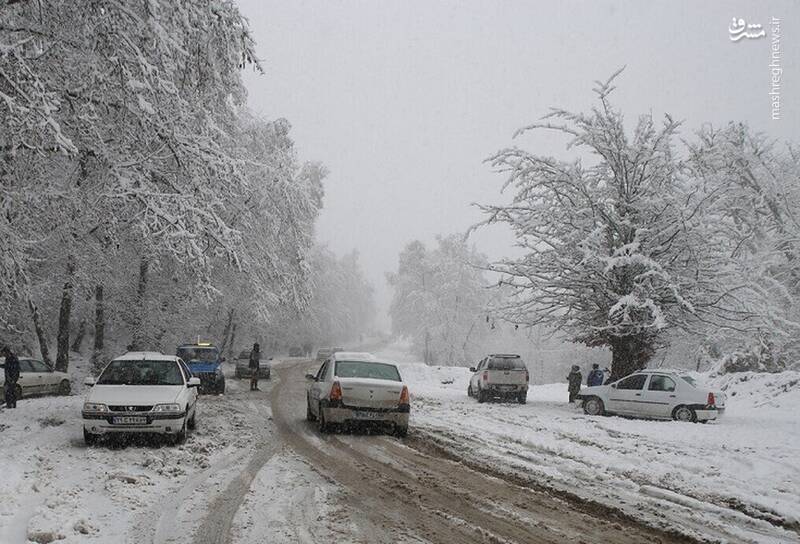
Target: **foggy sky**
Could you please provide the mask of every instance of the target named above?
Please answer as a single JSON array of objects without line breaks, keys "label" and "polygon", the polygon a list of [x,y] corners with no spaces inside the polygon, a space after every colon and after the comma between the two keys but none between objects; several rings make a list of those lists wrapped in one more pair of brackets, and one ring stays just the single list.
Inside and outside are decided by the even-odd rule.
[{"label": "foggy sky", "polygon": [[[562,158],[573,157],[564,150],[564,140],[542,133],[511,140],[515,130],[540,118],[552,105],[578,111],[592,105],[594,80],[605,79],[625,64],[612,99],[632,122],[639,114],[651,112],[659,118],[665,112],[685,121],[681,134],[686,138],[703,123],[723,124],[730,120],[746,121],[754,128],[782,140],[800,141],[800,61],[800,1],[683,2],[351,1],[238,0],[249,21],[266,74],[245,74],[251,108],[269,118],[287,117],[302,160],[320,160],[329,168],[324,206],[317,229],[319,239],[340,255],[357,248],[383,314],[391,296],[383,274],[396,268],[398,251],[413,238],[432,243],[436,235],[462,231],[482,218],[471,202],[499,202],[503,179],[482,162],[501,147],[516,145]],[[773,122],[769,105],[771,17],[781,19],[781,120]],[[478,247],[492,258],[510,253],[512,241],[507,232],[497,229],[481,231],[473,237]],[[731,42],[728,30],[733,16],[764,25],[767,38]]]}]

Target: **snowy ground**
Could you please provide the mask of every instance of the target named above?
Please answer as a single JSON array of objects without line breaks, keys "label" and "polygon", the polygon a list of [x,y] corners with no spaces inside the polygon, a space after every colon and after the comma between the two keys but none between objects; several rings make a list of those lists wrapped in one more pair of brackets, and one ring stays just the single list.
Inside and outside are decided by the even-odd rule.
[{"label": "snowy ground", "polygon": [[676,528],[694,536],[729,542],[800,542],[800,450],[800,372],[787,372],[776,375],[745,374],[708,381],[728,391],[728,410],[722,420],[705,425],[620,418],[585,416],[578,406],[566,404],[566,384],[531,386],[528,405],[494,403],[481,405],[466,395],[470,373],[464,368],[431,367],[411,362],[395,349],[382,354],[400,362],[402,374],[412,389],[412,424],[414,432],[474,466],[480,465],[614,507],[657,526]]}]

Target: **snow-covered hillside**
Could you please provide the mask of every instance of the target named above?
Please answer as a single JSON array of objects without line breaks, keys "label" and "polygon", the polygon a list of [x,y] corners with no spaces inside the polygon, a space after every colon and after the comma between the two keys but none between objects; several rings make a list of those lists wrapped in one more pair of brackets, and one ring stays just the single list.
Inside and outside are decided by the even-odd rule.
[{"label": "snow-covered hillside", "polygon": [[[465,395],[470,374],[465,368],[429,367],[420,363],[403,362],[399,364],[412,393],[412,432],[439,445],[470,464],[490,465],[493,469],[617,508],[656,525],[675,528],[692,535],[732,542],[792,542],[800,540],[800,427],[797,414],[800,409],[800,372],[766,375],[746,374],[713,378],[700,374],[701,380],[728,392],[728,410],[721,420],[705,425],[608,417],[587,417],[578,406],[567,404],[566,383],[530,387],[527,404],[480,404]],[[401,353],[390,350],[388,355],[403,360]]]}]

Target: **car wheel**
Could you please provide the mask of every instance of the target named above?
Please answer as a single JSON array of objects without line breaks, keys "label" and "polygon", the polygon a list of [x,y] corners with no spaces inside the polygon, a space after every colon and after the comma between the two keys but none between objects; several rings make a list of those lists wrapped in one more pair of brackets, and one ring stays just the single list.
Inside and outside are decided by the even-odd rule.
[{"label": "car wheel", "polygon": [[478,391],[477,396],[478,403],[484,403],[488,400],[486,392],[482,390],[479,387]]},{"label": "car wheel", "polygon": [[186,440],[187,434],[187,423],[185,417],[181,429],[174,435],[173,440],[173,445],[177,445],[181,444]]},{"label": "car wheel", "polygon": [[596,397],[590,397],[583,402],[583,409],[585,414],[593,416],[604,415],[605,411],[603,402],[600,398]]},{"label": "car wheel", "polygon": [[217,391],[218,394],[224,394],[225,392],[225,380],[223,379]]},{"label": "car wheel", "polygon": [[84,442],[86,446],[92,446],[96,444],[98,440],[98,435],[88,432],[84,426],[83,430],[83,434]]},{"label": "car wheel", "polygon": [[673,414],[673,419],[677,421],[690,422],[697,422],[697,417],[695,412],[692,408],[685,406],[679,406],[674,409]]},{"label": "car wheel", "polygon": [[467,393],[468,397],[472,397],[473,396],[473,392],[472,390],[471,383],[468,387]]},{"label": "car wheel", "polygon": [[326,421],[323,408],[320,403],[318,410],[318,429],[320,433],[328,433],[330,430],[330,424]]},{"label": "car wheel", "polygon": [[58,394],[61,395],[65,396],[70,394],[71,390],[71,385],[69,381],[70,380],[62,380],[58,388]]},{"label": "car wheel", "polygon": [[188,420],[187,425],[188,429],[192,430],[196,429],[196,406],[195,404],[195,408],[190,419]]},{"label": "car wheel", "polygon": [[316,421],[317,417],[312,412],[309,398],[307,396],[307,412],[306,417],[307,421],[312,422]]},{"label": "car wheel", "polygon": [[518,395],[518,399],[517,399],[519,404],[526,404],[527,399],[527,395],[525,393]]},{"label": "car wheel", "polygon": [[406,426],[402,426],[396,425],[394,435],[400,438],[404,438],[407,436],[408,432],[408,427]]}]

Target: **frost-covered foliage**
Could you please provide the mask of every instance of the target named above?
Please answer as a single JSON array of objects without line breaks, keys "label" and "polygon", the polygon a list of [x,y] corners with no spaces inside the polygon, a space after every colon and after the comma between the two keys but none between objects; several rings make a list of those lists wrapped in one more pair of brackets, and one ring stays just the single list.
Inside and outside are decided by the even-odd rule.
[{"label": "frost-covered foliage", "polygon": [[281,342],[298,345],[329,346],[335,344],[347,344],[361,340],[362,335],[370,331],[373,325],[376,311],[372,287],[365,277],[359,261],[357,252],[338,257],[325,247],[316,246],[309,256],[311,298],[305,310],[290,316],[271,333]]},{"label": "frost-covered foliage", "polygon": [[313,227],[321,203],[324,168],[297,160],[286,120],[264,121],[242,109],[245,93],[239,71],[248,66],[259,70],[247,24],[233,2],[147,0],[142,2],[83,0],[44,0],[8,4],[0,13],[0,287],[0,341],[12,341],[30,351],[33,330],[45,358],[56,308],[59,314],[57,359],[65,366],[71,327],[80,340],[83,330],[106,326],[138,347],[172,349],[170,334],[184,340],[205,334],[184,318],[190,312],[211,316],[221,307],[227,339],[238,311],[253,324],[264,324],[288,308],[298,311],[309,303],[307,252],[312,245]]},{"label": "frost-covered foliage", "polygon": [[485,318],[489,300],[489,291],[482,271],[487,259],[467,244],[462,234],[438,238],[436,247],[429,249],[420,241],[410,242],[400,254],[397,272],[389,274],[387,278],[394,291],[389,312],[394,333],[408,337],[412,342],[412,349],[429,364],[446,365],[464,365],[476,362],[485,348],[483,341],[489,327]]},{"label": "frost-covered foliage", "polygon": [[609,99],[616,75],[595,89],[599,102],[589,113],[573,113],[555,108],[542,122],[523,128],[519,133],[534,129],[553,130],[570,137],[568,148],[580,153],[571,162],[534,154],[516,147],[502,150],[489,159],[492,165],[509,176],[506,186],[515,190],[511,205],[480,206],[488,216],[484,223],[506,223],[515,232],[517,243],[526,252],[521,258],[500,260],[489,267],[501,275],[500,284],[511,290],[512,296],[501,308],[507,320],[522,325],[545,324],[588,346],[610,346],[612,353],[612,374],[619,377],[644,366],[657,350],[664,331],[671,327],[689,328],[700,321],[733,327],[747,316],[737,297],[738,284],[727,282],[717,268],[725,261],[718,248],[708,241],[709,229],[704,217],[705,197],[691,178],[687,178],[672,147],[679,124],[667,115],[659,126],[651,115],[640,116],[631,135],[626,130],[622,113],[614,108]]},{"label": "frost-covered foliage", "polygon": [[[709,227],[709,239],[719,246],[729,258],[725,262],[732,282],[741,286],[739,297],[747,313],[753,316],[745,335],[715,328],[705,332],[710,341],[725,351],[735,348],[725,367],[736,368],[742,366],[735,360],[764,361],[763,353],[775,353],[789,361],[800,361],[800,245],[800,221],[796,213],[800,206],[800,155],[790,146],[781,146],[761,135],[751,133],[747,126],[739,123],[732,123],[717,130],[707,125],[697,132],[697,141],[690,145],[686,167],[696,178],[700,189],[706,196],[705,213]],[[767,361],[764,368],[774,368]],[[761,349],[765,344],[770,346],[768,350]]]}]

